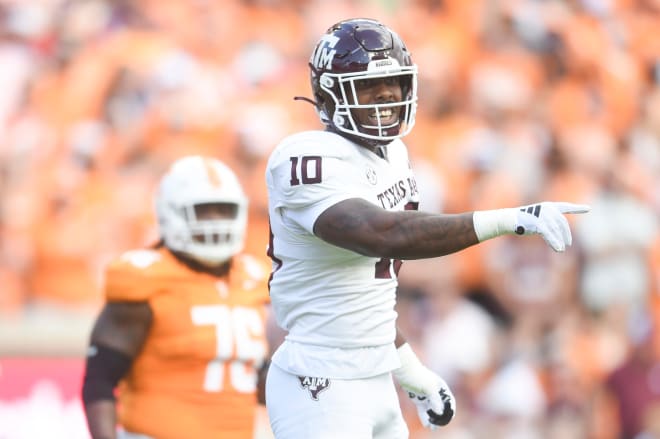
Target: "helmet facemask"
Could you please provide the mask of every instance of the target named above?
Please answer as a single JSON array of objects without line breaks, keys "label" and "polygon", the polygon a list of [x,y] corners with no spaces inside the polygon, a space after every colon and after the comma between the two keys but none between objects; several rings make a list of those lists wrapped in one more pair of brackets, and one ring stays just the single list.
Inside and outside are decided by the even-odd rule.
[{"label": "helmet facemask", "polygon": [[[399,67],[395,70],[359,72],[344,74],[323,73],[319,81],[321,89],[332,99],[334,110],[332,117],[332,124],[338,131],[365,139],[380,141],[378,143],[388,143],[395,139],[400,138],[408,134],[414,126],[417,101],[417,70],[415,65],[408,67]],[[385,79],[398,78],[402,89],[402,101],[362,104],[358,102],[356,82],[367,79],[374,80]],[[362,124],[356,119],[354,110],[369,110],[375,113],[377,122],[373,125]],[[399,116],[397,120],[386,125],[382,123],[381,111],[389,109],[399,110]],[[392,60],[394,64],[398,65],[397,60]],[[371,61],[375,63],[380,61]]]},{"label": "helmet facemask", "polygon": [[[239,204],[233,203],[202,203],[193,205],[187,205],[180,209],[187,224],[189,235],[186,239],[187,243],[183,251],[199,261],[214,264],[222,263],[229,259],[235,254],[241,251],[243,246],[243,234],[245,219],[238,216],[242,214]],[[223,218],[200,218],[199,208],[214,207],[227,213]]]}]

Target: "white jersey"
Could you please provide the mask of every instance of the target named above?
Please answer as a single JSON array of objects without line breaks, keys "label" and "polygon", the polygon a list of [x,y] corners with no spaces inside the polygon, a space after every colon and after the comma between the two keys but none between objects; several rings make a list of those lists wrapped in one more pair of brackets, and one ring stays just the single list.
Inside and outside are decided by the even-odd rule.
[{"label": "white jersey", "polygon": [[322,131],[309,131],[286,137],[271,154],[266,171],[272,236],[269,253],[274,262],[270,289],[271,301],[278,324],[289,332],[285,341],[272,359],[278,366],[292,373],[342,379],[361,378],[387,372],[400,366],[394,343],[396,332],[396,314],[395,310],[396,274],[401,262],[364,256],[327,243],[313,234],[313,226],[319,215],[332,205],[349,198],[362,198],[386,210],[398,211],[417,206],[419,199],[406,148],[401,140],[396,140],[384,147],[386,159],[334,133]]}]

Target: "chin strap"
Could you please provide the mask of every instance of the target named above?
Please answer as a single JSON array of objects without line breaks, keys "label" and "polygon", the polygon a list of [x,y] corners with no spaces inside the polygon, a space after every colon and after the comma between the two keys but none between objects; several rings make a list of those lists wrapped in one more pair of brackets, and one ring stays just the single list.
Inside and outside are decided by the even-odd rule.
[{"label": "chin strap", "polygon": [[321,107],[320,103],[317,101],[306,97],[300,96],[294,96],[293,100],[298,101],[304,101],[309,103],[313,105],[316,112],[318,116],[323,124],[328,126],[332,125],[330,119],[326,113]]},{"label": "chin strap", "polygon": [[300,96],[294,96],[294,98],[293,99],[297,101],[304,101],[309,103],[315,106],[316,107],[318,107],[318,103],[316,101],[306,97]]}]

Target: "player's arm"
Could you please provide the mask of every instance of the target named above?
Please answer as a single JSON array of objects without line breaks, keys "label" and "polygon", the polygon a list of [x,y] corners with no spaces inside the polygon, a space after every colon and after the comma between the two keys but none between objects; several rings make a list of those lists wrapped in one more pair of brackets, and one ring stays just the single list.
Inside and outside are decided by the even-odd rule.
[{"label": "player's arm", "polygon": [[110,302],[105,305],[96,321],[91,334],[82,391],[83,401],[88,425],[92,439],[116,439],[116,412],[114,390],[119,380],[127,373],[134,358],[139,352],[147,336],[152,320],[152,310],[147,302]]},{"label": "player's arm", "polygon": [[505,234],[540,234],[555,251],[563,251],[571,242],[571,234],[564,213],[583,213],[589,210],[588,206],[565,203],[544,202],[531,206],[454,214],[433,214],[410,210],[394,212],[385,210],[362,199],[352,198],[340,202],[325,210],[317,219],[314,225],[314,233],[327,242],[363,255],[396,259],[416,259],[442,256],[456,252],[485,240]]},{"label": "player's arm", "polygon": [[367,256],[401,259],[416,259],[441,256],[461,250],[479,242],[473,228],[471,213],[451,215],[438,215],[415,211],[390,212],[361,199],[353,198],[338,203],[325,210],[314,223],[314,233],[327,242]]},{"label": "player's arm", "polygon": [[395,343],[401,364],[399,368],[393,371],[394,376],[416,406],[420,420],[425,427],[433,429],[448,424],[454,417],[456,410],[456,400],[448,385],[442,378],[422,364],[398,328],[397,329]]}]

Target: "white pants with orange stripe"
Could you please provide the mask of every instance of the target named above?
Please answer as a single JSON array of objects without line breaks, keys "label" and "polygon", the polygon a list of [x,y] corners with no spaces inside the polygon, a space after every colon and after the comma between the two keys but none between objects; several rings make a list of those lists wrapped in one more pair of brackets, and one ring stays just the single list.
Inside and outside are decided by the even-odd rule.
[{"label": "white pants with orange stripe", "polygon": [[397,392],[390,373],[364,379],[348,380],[327,379],[320,377],[299,377],[286,372],[275,365],[271,363],[266,382],[266,403],[271,426],[276,439],[406,439],[410,435],[401,412]]}]

